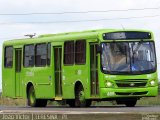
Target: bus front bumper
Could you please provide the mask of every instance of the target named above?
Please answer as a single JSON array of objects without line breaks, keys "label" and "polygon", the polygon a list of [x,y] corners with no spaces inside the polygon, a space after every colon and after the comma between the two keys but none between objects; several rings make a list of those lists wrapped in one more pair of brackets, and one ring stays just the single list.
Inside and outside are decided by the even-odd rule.
[{"label": "bus front bumper", "polygon": [[154,87],[150,87],[142,88],[101,88],[100,91],[100,97],[101,99],[106,98],[117,98],[121,97],[121,98],[125,97],[123,98],[128,97],[154,97],[158,95],[158,86]]}]

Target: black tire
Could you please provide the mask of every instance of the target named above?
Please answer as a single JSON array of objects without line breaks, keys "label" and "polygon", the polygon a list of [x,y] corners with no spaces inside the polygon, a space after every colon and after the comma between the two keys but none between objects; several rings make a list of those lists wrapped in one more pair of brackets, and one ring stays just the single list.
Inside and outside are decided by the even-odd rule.
[{"label": "black tire", "polygon": [[75,90],[75,107],[85,107],[86,104],[85,101],[83,101],[81,100],[82,92],[84,93],[84,90],[82,85],[80,85],[76,87]]},{"label": "black tire", "polygon": [[126,107],[135,107],[137,100],[127,100],[129,101],[125,101],[125,103]]},{"label": "black tire", "polygon": [[86,100],[86,107],[90,107],[92,103],[92,101],[90,100]]},{"label": "black tire", "polygon": [[47,104],[47,100],[43,99],[36,99],[34,87],[32,86],[31,85],[27,93],[27,102],[28,106],[35,107],[45,107]]},{"label": "black tire", "polygon": [[37,107],[46,107],[47,105],[47,100],[45,99],[37,99]]},{"label": "black tire", "polygon": [[[75,99],[73,99],[67,100],[67,105],[68,103],[70,107],[90,107],[92,102],[91,100],[86,100],[84,97],[84,90],[82,85],[78,85],[77,87],[76,85],[75,92]],[[81,96],[82,98],[81,94],[83,94],[83,98],[85,99],[81,100]]]},{"label": "black tire", "polygon": [[72,100],[68,100],[67,102],[70,107],[75,107],[75,100],[73,98]]},{"label": "black tire", "polygon": [[30,86],[28,91],[27,94],[27,102],[28,106],[35,107],[36,107],[37,100],[35,98],[35,91],[33,86]]},{"label": "black tire", "polygon": [[[67,103],[70,107],[81,107],[79,106],[75,106],[75,100],[74,99],[72,100],[68,100]],[[88,107],[90,107],[92,103],[92,101],[90,100],[86,100],[86,104],[83,106]]]},{"label": "black tire", "polygon": [[74,106],[77,107],[90,107],[91,103],[91,100],[86,100],[84,94],[84,89],[82,85],[80,85],[76,87],[75,90],[75,100],[74,104],[75,102]]}]

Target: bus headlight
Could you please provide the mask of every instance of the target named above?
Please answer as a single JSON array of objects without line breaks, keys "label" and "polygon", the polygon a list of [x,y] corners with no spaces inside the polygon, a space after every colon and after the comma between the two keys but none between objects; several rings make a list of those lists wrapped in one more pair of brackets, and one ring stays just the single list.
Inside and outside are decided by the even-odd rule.
[{"label": "bus headlight", "polygon": [[149,86],[156,86],[157,82],[156,84],[156,79],[151,79],[153,80],[149,81]]},{"label": "bus headlight", "polygon": [[155,81],[153,80],[151,80],[150,83],[151,86],[154,86],[155,85]]},{"label": "bus headlight", "polygon": [[114,85],[112,82],[108,81],[106,81],[105,86],[108,87],[113,87]]}]

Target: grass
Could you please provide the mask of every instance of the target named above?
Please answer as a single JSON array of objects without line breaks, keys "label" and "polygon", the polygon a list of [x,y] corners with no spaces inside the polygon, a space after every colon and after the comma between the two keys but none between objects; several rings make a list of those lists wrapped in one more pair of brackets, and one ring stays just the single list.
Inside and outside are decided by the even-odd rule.
[{"label": "grass", "polygon": [[14,99],[6,97],[2,97],[1,95],[0,100],[0,105],[9,106],[25,106],[26,104],[26,100],[22,99]]},{"label": "grass", "polygon": [[137,102],[137,105],[160,105],[160,83],[159,85],[158,91],[159,95],[157,97],[153,97],[143,98]]},{"label": "grass", "polygon": [[[6,97],[2,97],[1,95],[0,100],[0,105],[7,106],[27,106],[26,102],[28,102],[24,99],[15,99]],[[48,101],[48,105],[59,106],[64,103],[53,101]]]},{"label": "grass", "polygon": [[144,98],[140,99],[137,103],[137,105],[153,105],[151,106],[156,105],[160,105],[160,95],[156,96],[158,97],[152,97]]}]

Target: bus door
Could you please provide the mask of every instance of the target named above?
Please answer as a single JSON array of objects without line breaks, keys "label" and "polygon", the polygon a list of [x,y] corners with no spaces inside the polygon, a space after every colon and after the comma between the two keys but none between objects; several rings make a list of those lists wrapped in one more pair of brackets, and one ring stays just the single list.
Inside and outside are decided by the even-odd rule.
[{"label": "bus door", "polygon": [[91,43],[90,46],[90,86],[91,90],[90,93],[91,91],[91,96],[94,97],[98,96],[99,94],[99,90],[98,75],[98,56],[96,51],[97,45],[97,43]]},{"label": "bus door", "polygon": [[20,48],[16,49],[15,50],[15,85],[16,97],[20,97],[22,92],[21,90],[22,86],[21,78],[20,74],[21,76],[21,64],[22,58],[21,60],[22,56],[22,49],[18,49]]},{"label": "bus door", "polygon": [[55,99],[57,100],[61,100],[62,98],[62,47],[58,46],[59,47],[55,46],[53,50],[54,50],[54,74],[55,78],[54,76],[55,80],[54,79],[55,82]]}]

